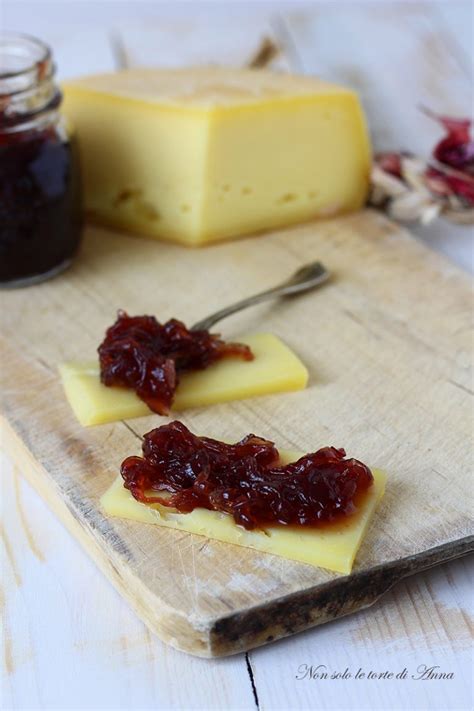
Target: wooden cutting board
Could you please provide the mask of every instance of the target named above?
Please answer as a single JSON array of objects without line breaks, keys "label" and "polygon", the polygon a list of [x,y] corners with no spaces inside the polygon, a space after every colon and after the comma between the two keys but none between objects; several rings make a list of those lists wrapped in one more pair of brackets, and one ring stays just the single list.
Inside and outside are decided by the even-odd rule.
[{"label": "wooden cutting board", "polygon": [[[368,606],[402,577],[473,550],[470,525],[472,476],[471,286],[468,277],[381,216],[371,211],[194,251],[88,227],[83,251],[71,270],[46,284],[2,294],[2,410],[5,427],[4,443],[29,479],[149,627],[168,644],[200,656],[227,655],[257,646]],[[193,431],[232,441],[251,431],[275,441],[279,447],[309,451],[325,445],[343,446],[353,456],[388,472],[387,492],[361,548],[350,577],[169,529],[103,517],[98,499],[116,476],[123,458],[140,450],[140,435],[167,420],[154,416],[84,429],[76,421],[64,397],[56,366],[65,360],[90,358],[119,307],[133,314],[154,313],[162,320],[174,315],[190,323],[235,300],[277,283],[301,264],[320,258],[334,274],[333,282],[316,292],[257,307],[223,322],[221,330],[226,339],[257,331],[274,331],[302,357],[311,372],[307,391],[265,397],[187,412],[181,418]]]}]

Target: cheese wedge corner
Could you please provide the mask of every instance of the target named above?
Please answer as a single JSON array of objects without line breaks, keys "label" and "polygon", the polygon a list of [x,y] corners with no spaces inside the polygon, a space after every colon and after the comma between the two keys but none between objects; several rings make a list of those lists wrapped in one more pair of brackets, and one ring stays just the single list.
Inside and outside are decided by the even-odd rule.
[{"label": "cheese wedge corner", "polygon": [[368,192],[371,155],[365,120],[357,94],[349,89],[311,77],[272,72],[216,67],[198,67],[177,69],[134,69],[70,80],[63,84],[64,110],[77,133],[84,182],[86,210],[93,219],[124,230],[195,246],[218,240],[276,228],[324,216],[355,210],[363,206]]}]

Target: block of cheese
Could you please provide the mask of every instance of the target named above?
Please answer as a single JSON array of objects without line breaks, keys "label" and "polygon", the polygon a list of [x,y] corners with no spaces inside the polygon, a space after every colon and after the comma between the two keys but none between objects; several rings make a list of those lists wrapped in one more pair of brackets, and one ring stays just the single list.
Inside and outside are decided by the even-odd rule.
[{"label": "block of cheese", "polygon": [[196,245],[360,208],[366,198],[369,178],[370,153],[365,121],[357,95],[351,90],[313,78],[263,71],[203,67],[190,69],[134,69],[112,74],[96,75],[64,83],[65,111],[77,131],[85,186],[85,209],[98,221],[135,233]]},{"label": "block of cheese", "polygon": [[[245,361],[239,358],[228,358],[220,360],[203,370],[182,374],[175,396],[173,410],[180,410],[248,398],[253,396],[304,389],[309,376],[306,367],[287,345],[273,334],[256,334],[238,339],[238,342],[249,345],[255,357],[253,361]],[[60,366],[60,374],[67,398],[76,416],[83,426],[94,425],[151,414],[150,408],[131,390],[118,387],[106,387],[100,381],[98,360],[87,363],[66,363]]]},{"label": "block of cheese", "polygon": [[[187,514],[156,504],[149,505],[138,502],[124,486],[122,477],[118,476],[101,499],[101,506],[106,515],[129,519],[143,523],[154,524],[189,532],[227,543],[243,546],[346,574],[350,573],[356,555],[377,505],[385,491],[386,475],[381,471],[373,469],[374,483],[369,490],[359,510],[343,522],[322,528],[275,525],[262,529],[248,530],[235,524],[233,517],[226,513],[199,508]],[[296,452],[280,452],[283,464],[294,461],[303,455]]]}]

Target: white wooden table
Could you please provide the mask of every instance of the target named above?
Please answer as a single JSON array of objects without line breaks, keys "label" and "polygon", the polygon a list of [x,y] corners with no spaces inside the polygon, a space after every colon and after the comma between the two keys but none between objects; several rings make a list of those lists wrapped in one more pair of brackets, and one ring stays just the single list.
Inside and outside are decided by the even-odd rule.
[{"label": "white wooden table", "polygon": [[[428,709],[465,710],[473,707],[472,674],[472,559],[462,559],[402,582],[371,609],[244,655],[212,661],[189,657],[154,639],[6,459],[2,460],[2,542],[3,674],[1,690],[3,709]],[[368,113],[374,143],[378,149],[403,147],[425,155],[440,135],[439,129],[417,110],[419,103],[450,115],[468,116],[472,105],[472,6],[470,2],[403,3],[399,2],[214,3],[94,2],[29,2],[6,0],[0,6],[0,27],[36,34],[52,44],[62,77],[141,64],[174,65],[210,62],[243,64],[252,56],[264,35],[272,37],[282,49],[275,67],[321,74],[359,89]],[[473,233],[468,227],[453,227],[441,221],[427,228],[414,228],[416,236],[467,270],[473,271]]]}]

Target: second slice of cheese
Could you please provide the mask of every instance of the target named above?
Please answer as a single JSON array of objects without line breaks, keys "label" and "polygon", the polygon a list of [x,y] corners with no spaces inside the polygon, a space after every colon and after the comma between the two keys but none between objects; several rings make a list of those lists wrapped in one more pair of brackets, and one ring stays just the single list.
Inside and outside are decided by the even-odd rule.
[{"label": "second slice of cheese", "polygon": [[[250,346],[255,357],[251,362],[236,358],[227,358],[217,362],[206,369],[184,374],[180,379],[172,409],[177,411],[279,392],[301,390],[307,385],[308,371],[298,357],[278,338],[271,334],[256,334],[237,340]],[[125,388],[104,386],[100,381],[98,362],[84,363],[66,363],[60,366],[60,373],[67,398],[79,422],[84,426],[102,424],[151,414],[150,409],[133,391]]]},{"label": "second slice of cheese", "polygon": [[[106,514],[143,523],[154,524],[189,532],[220,541],[250,548],[345,574],[350,574],[354,560],[378,503],[384,494],[386,479],[386,473],[373,469],[374,482],[358,511],[341,523],[320,528],[312,527],[273,525],[261,529],[248,530],[236,524],[232,516],[221,512],[198,508],[187,514],[157,504],[149,505],[138,502],[123,485],[123,479],[119,476],[101,498],[101,506]],[[296,461],[301,454],[294,452],[281,452],[282,462]]]}]

